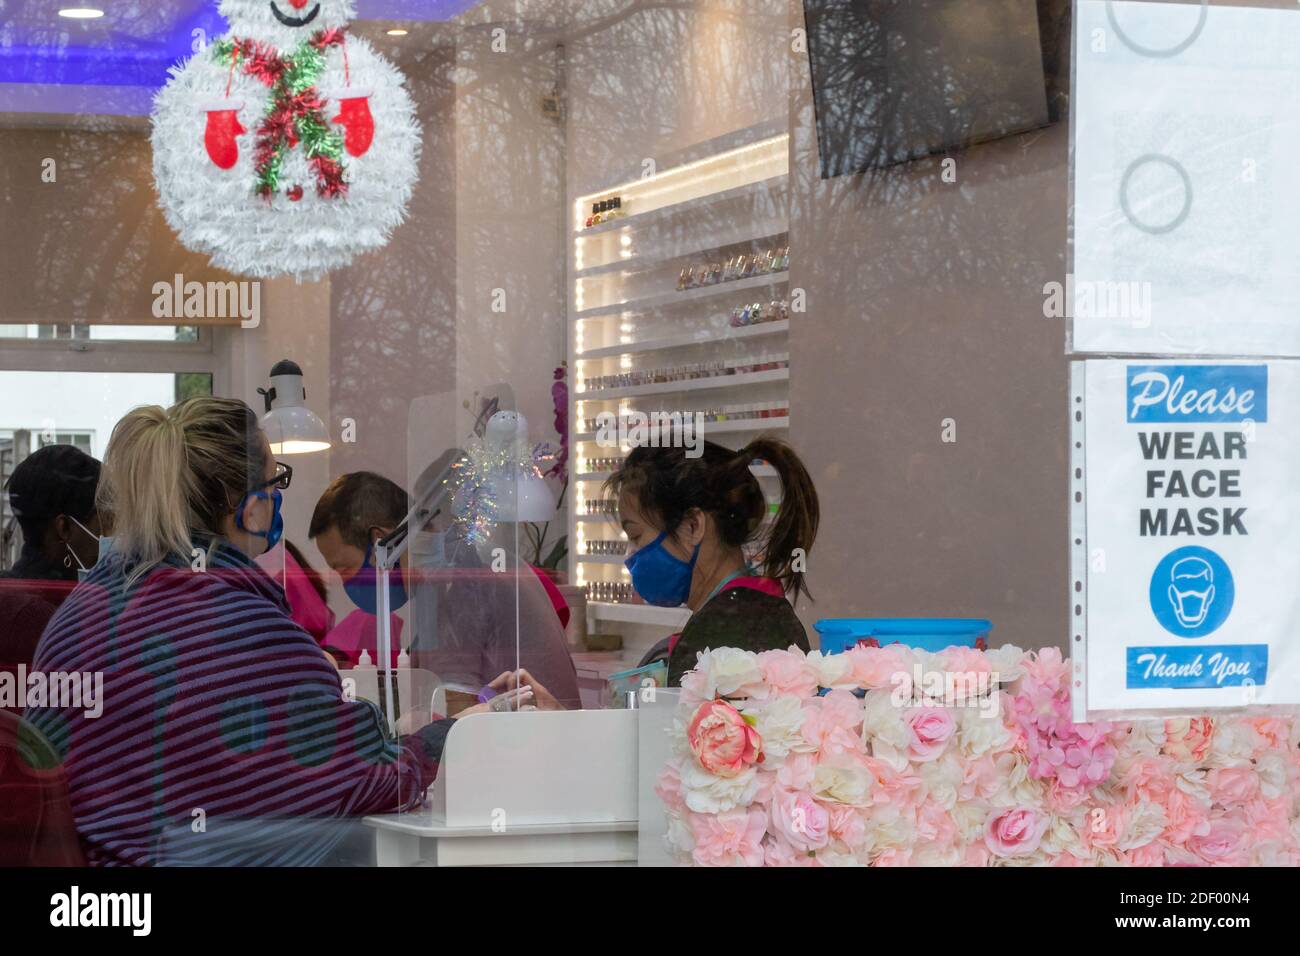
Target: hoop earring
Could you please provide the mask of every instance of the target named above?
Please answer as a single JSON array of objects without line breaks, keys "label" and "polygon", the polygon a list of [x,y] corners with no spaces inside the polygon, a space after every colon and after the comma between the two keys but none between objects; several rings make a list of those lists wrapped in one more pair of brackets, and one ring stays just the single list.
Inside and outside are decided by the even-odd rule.
[{"label": "hoop earring", "polygon": [[63,559],[63,564],[65,568],[71,568],[72,564],[70,556],[65,555]]}]

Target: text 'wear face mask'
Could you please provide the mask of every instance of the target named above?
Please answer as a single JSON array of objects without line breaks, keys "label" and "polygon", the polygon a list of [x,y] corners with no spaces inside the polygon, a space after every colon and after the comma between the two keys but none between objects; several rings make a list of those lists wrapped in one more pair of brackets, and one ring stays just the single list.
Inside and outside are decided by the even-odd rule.
[{"label": "text 'wear face mask'", "polygon": [[[375,615],[378,611],[376,585],[378,571],[373,564],[374,543],[367,548],[364,561],[359,569],[344,582],[344,589],[350,599],[357,607],[368,614]],[[400,565],[390,571],[389,582],[389,611],[394,612],[401,608],[407,603],[408,597],[402,570]]]},{"label": "text 'wear face mask'", "polygon": [[685,603],[689,595],[691,582],[700,548],[697,544],[688,563],[674,556],[662,545],[668,533],[664,530],[651,544],[637,550],[624,562],[632,578],[632,586],[641,597],[650,604],[663,607],[677,607]]}]

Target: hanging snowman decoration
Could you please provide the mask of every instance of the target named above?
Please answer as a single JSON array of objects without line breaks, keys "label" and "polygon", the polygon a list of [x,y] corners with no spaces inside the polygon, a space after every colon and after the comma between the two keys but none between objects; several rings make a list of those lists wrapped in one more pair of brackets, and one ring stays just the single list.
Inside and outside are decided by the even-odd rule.
[{"label": "hanging snowman decoration", "polygon": [[152,121],[153,168],[164,214],[186,247],[209,255],[214,266],[258,278],[289,274],[301,279],[318,277],[353,260],[359,253],[382,247],[403,218],[417,174],[420,133],[401,73],[362,38],[347,36],[345,26],[355,14],[352,0],[220,0],[218,7],[231,31],[178,67],[156,98]]}]

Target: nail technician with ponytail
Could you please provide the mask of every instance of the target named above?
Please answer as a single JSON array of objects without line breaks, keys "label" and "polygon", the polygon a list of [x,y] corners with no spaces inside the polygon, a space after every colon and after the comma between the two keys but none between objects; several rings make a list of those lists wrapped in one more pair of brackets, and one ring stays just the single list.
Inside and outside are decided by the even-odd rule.
[{"label": "nail technician with ponytail", "polygon": [[[786,442],[761,437],[736,452],[706,441],[699,457],[688,457],[683,447],[635,447],[606,485],[618,498],[622,526],[629,540],[628,566],[634,590],[648,603],[668,607],[687,606],[693,613],[684,630],[647,656],[644,664],[666,655],[669,686],[679,686],[682,675],[694,668],[699,651],[725,646],[757,651],[795,647],[810,649],[806,633],[790,602],[806,591],[802,560],[812,548],[819,522],[818,496],[806,468]],[[780,478],[782,502],[769,534],[760,526],[769,511],[760,484],[748,467],[756,459],[766,460]],[[746,562],[745,547],[762,546],[755,566]]]},{"label": "nail technician with ponytail", "polygon": [[[107,449],[99,489],[99,511],[112,516],[114,546],[52,618],[36,653],[38,670],[103,675],[102,690],[94,707],[28,703],[27,717],[62,752],[79,836],[91,864],[309,865],[323,861],[345,832],[338,818],[402,810],[415,805],[435,774],[450,720],[436,722],[407,737],[389,738],[374,705],[350,699],[318,643],[292,620],[284,593],[253,560],[280,539],[282,493],[291,492],[292,469],[275,461],[254,413],[241,401],[198,397],[170,407],[138,407],[117,423]],[[195,833],[192,808],[202,808],[207,826]]]}]

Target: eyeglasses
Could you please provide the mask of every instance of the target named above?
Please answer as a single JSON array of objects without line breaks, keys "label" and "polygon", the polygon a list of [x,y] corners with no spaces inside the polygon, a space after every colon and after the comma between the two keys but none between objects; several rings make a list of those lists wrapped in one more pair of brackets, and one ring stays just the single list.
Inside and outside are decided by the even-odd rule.
[{"label": "eyeglasses", "polygon": [[288,489],[291,483],[293,471],[292,466],[276,461],[277,470],[274,477],[249,488],[250,493],[269,487],[274,487],[282,490]]}]

